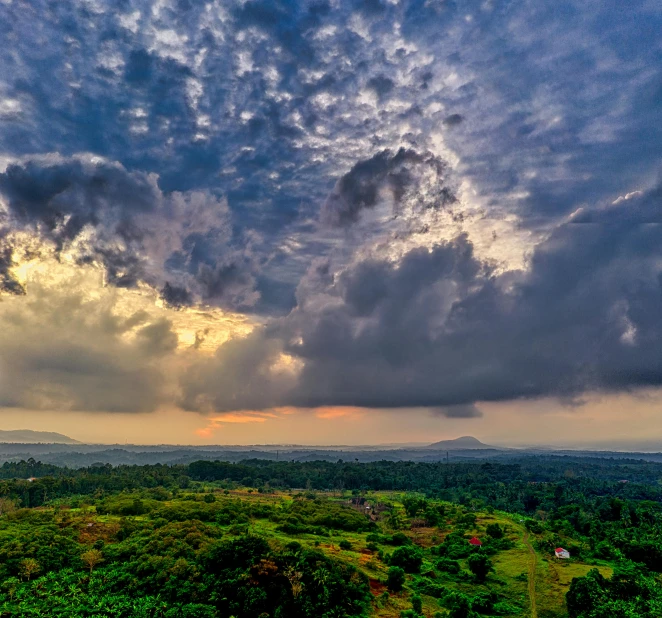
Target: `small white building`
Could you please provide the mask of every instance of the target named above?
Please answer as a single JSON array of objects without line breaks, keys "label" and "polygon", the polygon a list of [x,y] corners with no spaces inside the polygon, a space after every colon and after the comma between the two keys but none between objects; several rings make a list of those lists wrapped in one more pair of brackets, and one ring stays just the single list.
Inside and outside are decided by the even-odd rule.
[{"label": "small white building", "polygon": [[569,559],[570,557],[570,553],[565,549],[560,547],[555,549],[555,554],[556,558],[563,559]]}]

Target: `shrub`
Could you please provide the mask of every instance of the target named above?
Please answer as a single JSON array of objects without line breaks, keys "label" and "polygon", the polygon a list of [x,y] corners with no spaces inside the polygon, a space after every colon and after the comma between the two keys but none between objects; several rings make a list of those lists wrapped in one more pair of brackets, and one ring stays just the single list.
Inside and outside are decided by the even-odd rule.
[{"label": "shrub", "polygon": [[463,594],[458,592],[451,593],[445,598],[444,603],[449,610],[448,618],[473,618],[477,615],[472,611],[470,598]]},{"label": "shrub", "polygon": [[437,561],[436,566],[437,570],[448,573],[452,574],[456,574],[460,572],[460,564],[455,560],[443,557]]},{"label": "shrub", "polygon": [[410,573],[419,573],[422,563],[422,556],[420,550],[415,547],[398,547],[389,558],[389,564],[393,566],[398,566],[404,569],[405,572]]},{"label": "shrub", "polygon": [[490,571],[495,570],[492,563],[488,556],[481,552],[478,552],[471,555],[468,560],[468,565],[470,570],[473,574],[478,582],[484,582]]},{"label": "shrub", "polygon": [[484,614],[489,614],[493,612],[494,605],[497,599],[497,595],[491,591],[486,592],[478,592],[473,598],[471,602],[472,609]]},{"label": "shrub", "polygon": [[413,542],[402,532],[397,532],[390,537],[387,537],[384,542],[390,545],[401,546],[409,545]]},{"label": "shrub", "polygon": [[396,566],[392,566],[388,572],[387,580],[386,584],[388,589],[393,592],[398,592],[402,590],[404,586],[405,580],[405,573],[403,569]]}]

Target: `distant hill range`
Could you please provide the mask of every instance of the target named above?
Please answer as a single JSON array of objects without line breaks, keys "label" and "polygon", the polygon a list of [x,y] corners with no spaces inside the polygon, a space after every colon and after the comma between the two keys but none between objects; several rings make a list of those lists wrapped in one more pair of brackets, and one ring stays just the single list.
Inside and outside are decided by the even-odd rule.
[{"label": "distant hill range", "polygon": [[0,430],[0,443],[38,444],[80,444],[80,442],[65,435],[53,432],[49,432],[26,430]]},{"label": "distant hill range", "polygon": [[463,436],[456,439],[439,441],[429,445],[424,448],[439,450],[459,450],[482,449],[494,449],[503,450],[499,447],[496,447],[484,444],[477,439],[471,436]]}]

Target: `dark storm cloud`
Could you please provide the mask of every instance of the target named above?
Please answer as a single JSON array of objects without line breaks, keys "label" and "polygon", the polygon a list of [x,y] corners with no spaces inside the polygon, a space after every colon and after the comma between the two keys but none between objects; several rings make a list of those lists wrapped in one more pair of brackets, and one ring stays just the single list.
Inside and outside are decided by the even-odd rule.
[{"label": "dark storm cloud", "polygon": [[72,240],[86,224],[96,224],[109,211],[116,211],[117,224],[116,228],[119,235],[130,237],[135,234],[130,226],[126,225],[126,215],[149,211],[158,208],[161,196],[155,177],[142,173],[128,173],[122,166],[104,161],[78,158],[63,159],[56,158],[9,165],[0,176],[0,190],[7,200],[12,214],[21,222],[32,224],[39,221],[56,239]]},{"label": "dark storm cloud", "polygon": [[[657,221],[662,204],[662,190],[656,189],[611,206],[581,213],[559,226],[533,253],[530,270],[499,273],[477,258],[467,237],[408,252],[398,263],[383,259],[360,260],[333,278],[325,277],[318,264],[302,284],[296,309],[288,317],[266,330],[263,346],[282,345],[285,352],[304,364],[298,380],[282,391],[260,386],[266,397],[251,396],[250,407],[347,405],[379,408],[425,406],[449,417],[477,417],[474,402],[549,397],[571,401],[588,391],[621,391],[662,384],[662,324],[658,316],[662,301],[662,229]],[[216,402],[223,407],[245,405],[240,393],[215,391]],[[262,372],[259,377],[268,384],[279,379]]]},{"label": "dark storm cloud", "polygon": [[436,408],[431,408],[431,413],[435,415],[453,419],[462,418],[478,418],[483,416],[481,412],[474,404],[460,404],[456,405]]},{"label": "dark storm cloud", "polygon": [[[256,302],[255,280],[251,272],[255,265],[245,247],[240,250],[232,246],[232,225],[226,204],[210,195],[198,192],[163,194],[154,174],[128,171],[119,163],[88,155],[65,158],[51,155],[10,164],[0,176],[0,194],[6,201],[9,219],[15,228],[30,230],[53,245],[57,253],[71,249],[80,264],[100,264],[105,268],[107,284],[128,288],[143,282],[160,289],[165,302],[171,305],[191,304],[198,297],[209,303],[232,307],[248,307]],[[1,272],[5,291],[20,292],[20,286],[10,278],[9,270],[12,248],[4,249]]]},{"label": "dark storm cloud", "polygon": [[192,304],[193,298],[190,292],[186,289],[166,282],[162,289],[160,291],[160,297],[169,308],[180,308]]},{"label": "dark storm cloud", "polygon": [[444,125],[451,127],[457,126],[463,122],[464,118],[461,114],[451,114],[444,119],[443,122]]},{"label": "dark storm cloud", "polygon": [[0,247],[0,291],[16,295],[21,295],[25,294],[25,289],[15,278],[10,271],[11,267],[14,266],[14,262],[13,255],[14,251],[12,247],[7,246],[5,247]]},{"label": "dark storm cloud", "polygon": [[436,195],[428,201],[428,208],[441,208],[458,201],[449,186],[444,186],[448,167],[444,161],[430,153],[420,154],[414,150],[402,148],[395,153],[385,150],[367,160],[356,163],[351,170],[340,178],[324,205],[321,215],[323,220],[334,225],[345,226],[357,221],[363,210],[373,208],[381,197],[381,191],[389,190],[396,204],[400,203],[407,192],[412,189],[418,192],[421,169],[433,172],[437,185]]}]

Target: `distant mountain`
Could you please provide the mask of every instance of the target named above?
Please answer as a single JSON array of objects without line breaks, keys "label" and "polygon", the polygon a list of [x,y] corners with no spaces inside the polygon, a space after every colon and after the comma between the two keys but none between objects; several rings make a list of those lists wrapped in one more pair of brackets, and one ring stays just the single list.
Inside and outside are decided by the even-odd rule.
[{"label": "distant mountain", "polygon": [[26,430],[0,430],[0,443],[42,444],[80,444],[80,442],[65,435],[53,432],[49,432]]},{"label": "distant mountain", "polygon": [[483,443],[471,436],[463,436],[456,439],[440,441],[429,445],[424,448],[439,450],[459,450],[482,449],[494,449],[499,447],[490,446]]}]

